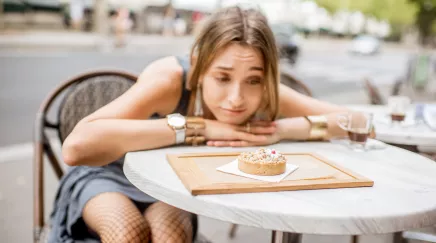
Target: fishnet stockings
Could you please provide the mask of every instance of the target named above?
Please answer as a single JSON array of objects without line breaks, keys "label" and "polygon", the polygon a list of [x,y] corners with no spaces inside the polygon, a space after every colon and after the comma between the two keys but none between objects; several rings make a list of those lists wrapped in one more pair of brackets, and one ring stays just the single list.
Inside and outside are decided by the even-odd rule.
[{"label": "fishnet stockings", "polygon": [[144,243],[191,243],[193,236],[192,214],[161,202],[154,203],[146,209],[143,216],[133,202],[127,197],[120,193],[114,193],[103,193],[93,198],[86,204],[82,214],[84,221],[91,230],[97,233],[103,243],[122,243],[126,242],[133,243],[139,242]]},{"label": "fishnet stockings", "polygon": [[158,202],[148,207],[144,214],[147,221],[151,230],[151,234],[152,242],[157,243],[170,243],[192,243],[193,233],[192,217],[191,213],[182,210],[171,206],[162,202]]},{"label": "fishnet stockings", "polygon": [[130,199],[121,193],[103,193],[93,198],[86,204],[82,214],[85,222],[89,228],[98,234],[102,242],[103,243],[122,243],[127,242],[131,243],[142,242],[148,243],[150,240],[150,229],[145,219],[141,213]]}]

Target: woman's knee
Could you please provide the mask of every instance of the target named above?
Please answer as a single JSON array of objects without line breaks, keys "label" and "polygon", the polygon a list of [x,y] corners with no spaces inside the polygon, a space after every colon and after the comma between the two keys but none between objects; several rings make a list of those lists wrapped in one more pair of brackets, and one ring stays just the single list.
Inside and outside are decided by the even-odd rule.
[{"label": "woman's knee", "polygon": [[193,233],[192,214],[188,212],[176,208],[161,202],[159,202],[150,206],[145,212],[145,217],[149,225],[151,232],[153,242],[187,243],[187,242],[191,243],[193,238]]},{"label": "woman's knee", "polygon": [[110,242],[148,242],[150,238],[150,229],[147,222],[131,200],[122,194],[118,193],[103,193],[90,200],[85,206],[83,213],[83,218],[88,227],[99,235],[103,243]]},{"label": "woman's knee", "polygon": [[130,222],[126,224],[121,224],[114,222],[109,222],[114,224],[110,225],[108,221],[107,227],[103,228],[99,235],[101,239],[102,243],[146,243],[150,242],[150,230],[147,224],[144,219],[144,221],[139,221],[133,222],[135,223]]},{"label": "woman's knee", "polygon": [[118,243],[130,242],[139,243],[150,242],[150,230],[149,226],[147,222],[138,211],[138,213],[134,213],[127,211],[123,212],[121,211],[119,212],[114,212],[104,220],[98,228],[98,233],[103,243],[107,243],[111,242]]}]

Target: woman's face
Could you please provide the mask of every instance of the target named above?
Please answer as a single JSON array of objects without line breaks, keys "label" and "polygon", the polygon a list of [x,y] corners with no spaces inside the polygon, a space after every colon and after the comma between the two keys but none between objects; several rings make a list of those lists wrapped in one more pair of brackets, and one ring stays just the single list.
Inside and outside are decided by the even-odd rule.
[{"label": "woman's face", "polygon": [[264,66],[263,59],[260,52],[252,48],[238,44],[230,44],[218,54],[209,68],[202,77],[203,98],[206,105],[219,122],[220,121],[231,124],[241,124],[251,117],[258,109],[261,103],[264,91]]}]

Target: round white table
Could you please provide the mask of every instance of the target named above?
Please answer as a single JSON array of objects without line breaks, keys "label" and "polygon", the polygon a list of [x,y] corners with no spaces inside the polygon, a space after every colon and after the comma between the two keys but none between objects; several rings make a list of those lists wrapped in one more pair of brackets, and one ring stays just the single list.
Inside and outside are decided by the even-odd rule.
[{"label": "round white table", "polygon": [[282,232],[290,232],[306,234],[322,234],[355,235],[387,233],[428,226],[436,224],[436,163],[422,156],[393,146],[388,146],[384,149],[365,152],[354,152],[342,145],[329,143],[296,143],[285,142],[271,146],[283,152],[315,152],[340,165],[373,180],[374,187],[359,188],[292,191],[261,193],[229,194],[192,196],[184,186],[166,160],[166,153],[250,151],[254,148],[233,148],[189,147],[185,146],[127,153],[124,163],[124,173],[131,182],[142,191],[166,203],[193,213],[237,224],[257,227]]},{"label": "round white table", "polygon": [[[433,130],[424,123],[417,123],[416,125],[408,126],[399,126],[387,124],[381,121],[387,120],[387,115],[389,114],[387,106],[375,105],[350,105],[349,108],[356,110],[370,113],[374,114],[374,124],[376,131],[376,138],[381,141],[388,143],[402,145],[416,146],[418,151],[425,152],[436,152],[436,131]],[[411,110],[410,113],[414,113]],[[412,117],[413,115],[408,116]]]}]

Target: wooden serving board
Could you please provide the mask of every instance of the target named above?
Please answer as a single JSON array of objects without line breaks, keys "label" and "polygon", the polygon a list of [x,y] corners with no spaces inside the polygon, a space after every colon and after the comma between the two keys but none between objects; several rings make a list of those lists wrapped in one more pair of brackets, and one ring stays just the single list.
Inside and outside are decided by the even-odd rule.
[{"label": "wooden serving board", "polygon": [[287,162],[299,166],[299,168],[279,182],[267,182],[226,173],[216,170],[216,168],[232,161],[241,153],[190,153],[188,154],[168,154],[167,158],[171,166],[185,186],[190,191],[192,195],[213,194],[247,193],[298,190],[340,188],[363,187],[371,187],[374,183],[373,181],[345,168],[341,167],[326,159],[318,155],[310,153],[281,153],[287,157]]}]

